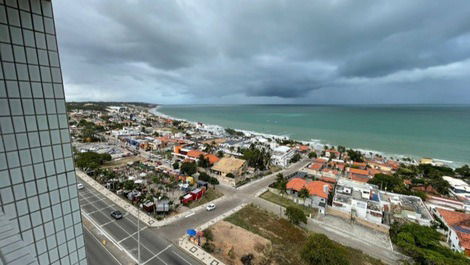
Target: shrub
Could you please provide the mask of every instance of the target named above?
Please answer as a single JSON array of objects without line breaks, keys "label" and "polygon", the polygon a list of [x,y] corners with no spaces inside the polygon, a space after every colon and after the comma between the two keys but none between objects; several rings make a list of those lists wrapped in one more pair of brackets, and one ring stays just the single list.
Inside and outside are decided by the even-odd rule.
[{"label": "shrub", "polygon": [[294,224],[299,224],[300,222],[307,223],[307,218],[305,214],[300,208],[292,206],[288,206],[290,207],[287,207],[285,213],[289,220]]}]

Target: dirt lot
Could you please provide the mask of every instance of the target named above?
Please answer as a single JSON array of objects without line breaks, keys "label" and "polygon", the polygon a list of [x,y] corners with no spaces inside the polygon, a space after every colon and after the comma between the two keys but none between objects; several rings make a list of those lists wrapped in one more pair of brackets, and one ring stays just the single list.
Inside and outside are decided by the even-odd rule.
[{"label": "dirt lot", "polygon": [[146,160],[140,156],[129,156],[131,157],[126,157],[115,160],[110,161],[105,163],[102,167],[105,168],[112,168],[119,167],[125,165],[129,162],[142,161]]},{"label": "dirt lot", "polygon": [[252,264],[267,264],[265,254],[270,252],[271,248],[271,244],[270,241],[262,237],[230,223],[225,221],[221,221],[210,227],[213,235],[213,239],[212,243],[214,244],[215,248],[213,255],[228,265],[242,265],[241,258],[248,254],[252,254],[254,257]]},{"label": "dirt lot", "polygon": [[[270,251],[265,251],[266,263],[254,263],[257,264],[295,264],[300,265],[307,264],[300,258],[300,250],[305,246],[309,232],[292,224],[285,219],[280,219],[276,216],[252,205],[248,205],[236,213],[226,218],[225,221],[243,228],[268,240],[272,246]],[[340,243],[332,242],[337,250],[345,251],[349,260],[349,265],[382,265],[383,263],[364,254],[360,251],[340,245]],[[231,238],[231,242],[235,242],[238,234],[235,237]]]}]

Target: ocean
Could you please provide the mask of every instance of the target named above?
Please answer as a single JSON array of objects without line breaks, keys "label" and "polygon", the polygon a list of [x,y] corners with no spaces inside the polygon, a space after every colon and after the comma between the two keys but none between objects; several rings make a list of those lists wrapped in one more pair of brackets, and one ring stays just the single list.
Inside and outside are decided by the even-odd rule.
[{"label": "ocean", "polygon": [[286,136],[298,140],[319,142],[323,144],[341,145],[351,148],[379,152],[389,156],[430,157],[441,160],[452,166],[457,166],[470,162],[470,105],[163,105],[158,107],[158,112],[177,118],[225,127],[275,135]]}]

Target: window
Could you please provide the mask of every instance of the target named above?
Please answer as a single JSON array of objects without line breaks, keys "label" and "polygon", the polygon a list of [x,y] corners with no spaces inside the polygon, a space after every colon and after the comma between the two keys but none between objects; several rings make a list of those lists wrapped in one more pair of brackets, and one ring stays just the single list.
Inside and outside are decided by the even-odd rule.
[{"label": "window", "polygon": [[[36,117],[34,116],[25,116],[26,127],[28,131],[36,131],[38,130],[36,122]],[[32,110],[32,100],[23,100],[25,108],[25,112],[28,111],[29,113],[31,107]],[[25,103],[28,103],[31,102],[31,104],[26,107]]]},{"label": "window", "polygon": [[12,25],[20,27],[20,20],[19,13],[17,9],[9,8],[9,7],[7,8],[8,20],[9,24]]},{"label": "window", "polygon": [[15,196],[16,200],[22,199],[26,198],[25,188],[23,184],[18,184],[14,186],[13,189]]},{"label": "window", "polygon": [[[36,164],[38,165],[34,165],[34,170],[36,179],[39,179],[45,177],[45,173],[43,164]],[[46,183],[45,180],[38,180],[37,184],[38,188],[39,193],[47,191]]]},{"label": "window", "polygon": [[16,27],[10,27],[10,32],[13,45],[14,44],[23,45],[23,38],[21,29]]},{"label": "window", "polygon": [[[22,103],[25,116],[26,115],[30,115],[35,114],[34,109],[33,100],[31,99],[22,99]],[[34,124],[34,127],[36,127],[36,124]]]},{"label": "window", "polygon": [[10,99],[10,104],[11,114],[14,115],[21,115],[23,114],[22,107],[20,99]]},{"label": "window", "polygon": [[7,158],[8,164],[10,168],[19,167],[20,165],[18,154],[19,153],[15,151],[13,152],[8,152],[7,154]]},{"label": "window", "polygon": [[27,47],[26,50],[26,54],[27,62],[30,64],[38,64],[38,59],[36,51],[36,49]]},{"label": "window", "polygon": [[10,176],[12,183],[13,184],[17,184],[23,182],[22,173],[20,168],[15,168],[17,169],[11,169],[10,172]]},{"label": "window", "polygon": [[3,61],[13,61],[13,57],[12,46],[9,44],[1,43],[0,46],[1,57]]},{"label": "window", "polygon": [[15,139],[15,135],[13,134],[3,135],[5,147],[6,152],[7,151],[12,151],[17,149],[16,141]]},{"label": "window", "polygon": [[39,203],[38,196],[33,196],[28,199],[28,202],[31,213],[32,212],[39,210]]},{"label": "window", "polygon": [[21,46],[14,46],[13,48],[16,62],[25,63],[27,62],[26,59],[25,51],[23,47]]},{"label": "window", "polygon": [[26,194],[30,197],[31,196],[37,195],[36,183],[34,182],[27,182],[25,185],[26,190]]},{"label": "window", "polygon": [[26,133],[20,133],[16,135],[17,142],[18,146],[18,149],[28,148],[29,146],[28,142],[27,135]]},{"label": "window", "polygon": [[[14,115],[13,119],[13,123],[15,128],[15,132],[25,132],[26,130],[26,128],[24,120],[22,116],[17,116],[16,118]],[[20,104],[19,104],[20,106],[22,105]],[[18,101],[19,103],[19,100]]]},{"label": "window", "polygon": [[20,13],[22,25],[23,28],[33,29],[31,15],[27,12],[21,11]]}]

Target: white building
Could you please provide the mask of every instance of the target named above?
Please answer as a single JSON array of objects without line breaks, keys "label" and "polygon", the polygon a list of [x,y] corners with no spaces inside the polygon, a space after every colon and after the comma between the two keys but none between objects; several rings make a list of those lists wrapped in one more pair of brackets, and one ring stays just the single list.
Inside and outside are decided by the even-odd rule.
[{"label": "white building", "polygon": [[282,167],[287,167],[289,163],[289,162],[296,152],[296,150],[287,146],[280,146],[273,148],[273,152],[271,158],[273,164]]},{"label": "white building", "polygon": [[444,176],[443,179],[447,181],[450,185],[451,186],[450,191],[450,193],[458,198],[458,199],[463,200],[470,200],[470,185],[468,184],[464,181],[463,180],[447,176]]}]

